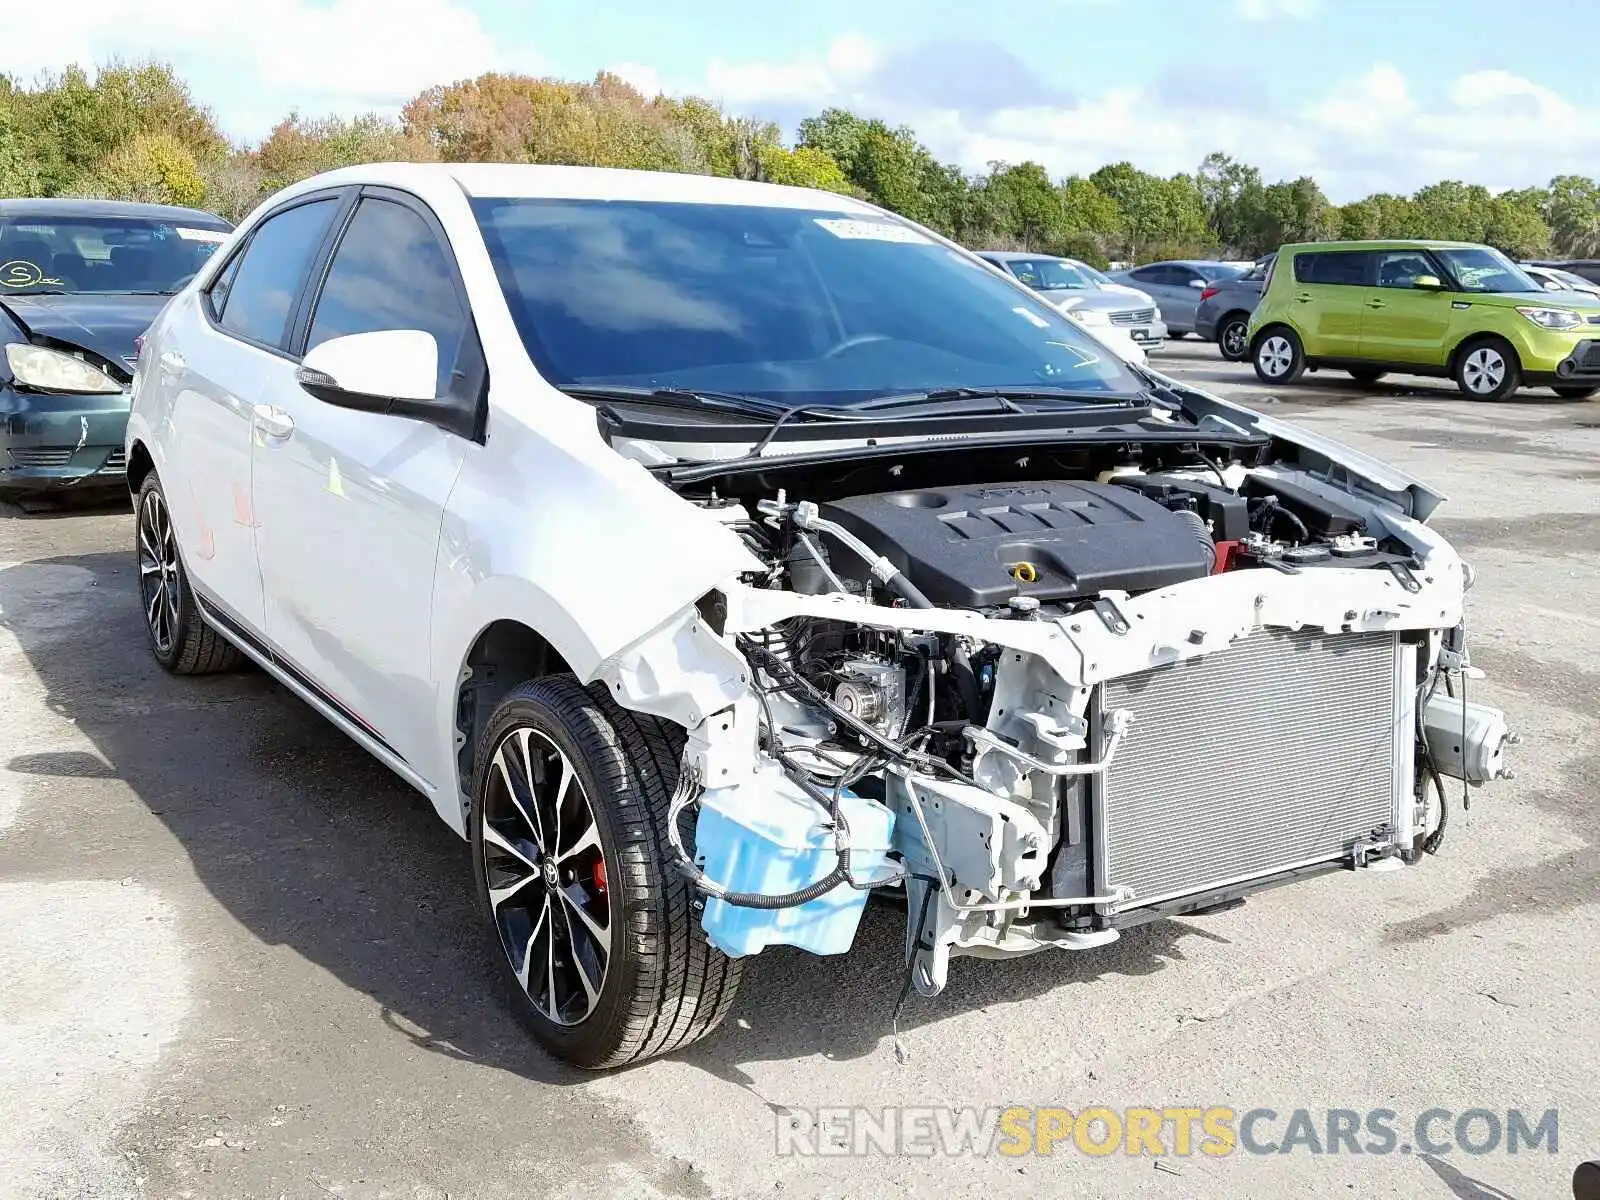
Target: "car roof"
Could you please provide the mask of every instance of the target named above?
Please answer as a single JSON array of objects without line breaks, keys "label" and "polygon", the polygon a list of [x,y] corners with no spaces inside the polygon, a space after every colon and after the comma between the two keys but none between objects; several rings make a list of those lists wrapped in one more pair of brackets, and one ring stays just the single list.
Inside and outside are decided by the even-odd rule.
[{"label": "car roof", "polygon": [[98,199],[48,197],[0,199],[0,218],[127,218],[151,220],[181,221],[189,224],[231,229],[233,225],[215,214],[187,207]]},{"label": "car roof", "polygon": [[1073,263],[1077,261],[1063,256],[1045,253],[1035,253],[1023,251],[1001,251],[984,250],[975,252],[981,256],[994,261],[1031,261],[1046,260]]},{"label": "car roof", "polygon": [[1297,253],[1336,250],[1352,251],[1424,249],[1486,249],[1482,244],[1460,241],[1421,239],[1385,239],[1377,240],[1312,242],[1286,245],[1281,248],[1280,253]]},{"label": "car roof", "polygon": [[405,188],[427,181],[451,180],[472,198],[533,198],[676,202],[794,208],[877,216],[882,210],[844,195],[813,189],[703,175],[611,168],[510,164],[451,164],[377,163],[339,169],[306,179],[286,190],[285,195],[329,187],[364,184]]}]

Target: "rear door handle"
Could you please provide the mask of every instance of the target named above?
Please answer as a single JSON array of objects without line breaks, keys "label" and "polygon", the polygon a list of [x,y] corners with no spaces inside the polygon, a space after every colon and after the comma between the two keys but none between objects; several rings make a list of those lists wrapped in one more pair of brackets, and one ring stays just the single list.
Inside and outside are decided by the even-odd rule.
[{"label": "rear door handle", "polygon": [[1371,299],[1366,302],[1368,308],[1381,309],[1385,307],[1385,302],[1380,299]]},{"label": "rear door handle", "polygon": [[1314,298],[1310,293],[1302,292],[1295,297],[1298,302],[1305,303],[1311,302]]},{"label": "rear door handle", "polygon": [[253,420],[256,427],[266,436],[281,440],[290,437],[296,425],[289,413],[277,407],[265,404],[256,404],[253,408]]}]

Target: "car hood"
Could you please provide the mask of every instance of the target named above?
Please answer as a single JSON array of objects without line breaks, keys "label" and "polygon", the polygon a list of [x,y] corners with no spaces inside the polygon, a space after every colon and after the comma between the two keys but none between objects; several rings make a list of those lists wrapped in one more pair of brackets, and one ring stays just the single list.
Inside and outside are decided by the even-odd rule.
[{"label": "car hood", "polygon": [[1114,291],[1106,290],[1055,289],[1040,292],[1048,301],[1058,306],[1066,304],[1072,309],[1114,312],[1124,312],[1154,307],[1154,302],[1148,297],[1131,289]]},{"label": "car hood", "polygon": [[135,338],[145,332],[170,298],[165,295],[107,295],[85,294],[61,295],[0,295],[0,302],[34,339],[47,339],[85,349],[131,372],[136,354]]},{"label": "car hood", "polygon": [[1600,316],[1600,298],[1573,291],[1554,292],[1541,289],[1533,292],[1476,293],[1451,293],[1452,298],[1461,298],[1476,303],[1485,303],[1508,307],[1537,305],[1571,308],[1592,316]]}]

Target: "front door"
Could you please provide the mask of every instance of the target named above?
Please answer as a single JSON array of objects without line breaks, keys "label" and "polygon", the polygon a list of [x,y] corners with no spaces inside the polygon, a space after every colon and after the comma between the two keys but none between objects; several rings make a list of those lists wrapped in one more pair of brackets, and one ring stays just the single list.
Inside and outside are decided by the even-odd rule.
[{"label": "front door", "polygon": [[1444,347],[1450,330],[1452,293],[1439,289],[1420,289],[1413,286],[1416,279],[1427,275],[1442,280],[1446,277],[1426,252],[1415,248],[1375,252],[1375,286],[1367,289],[1360,353],[1363,358],[1380,362],[1443,365],[1446,357]]},{"label": "front door", "polygon": [[[310,395],[291,379],[265,393],[254,457],[253,493],[269,641],[284,665],[408,766],[425,786],[438,768],[426,756],[437,743],[430,649],[430,609],[442,514],[470,441],[428,421],[335,407]],[[449,245],[429,212],[411,197],[368,188],[355,208],[330,260],[324,284],[308,309],[299,343],[307,350],[334,337],[385,330],[423,330],[433,335],[439,349],[438,394],[442,401],[467,388],[474,403],[483,386],[480,351]]]}]

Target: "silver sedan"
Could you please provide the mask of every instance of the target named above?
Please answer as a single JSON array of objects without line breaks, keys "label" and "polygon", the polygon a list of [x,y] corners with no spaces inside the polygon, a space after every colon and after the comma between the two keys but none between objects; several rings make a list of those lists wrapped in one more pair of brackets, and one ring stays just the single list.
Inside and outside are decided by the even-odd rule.
[{"label": "silver sedan", "polygon": [[1138,289],[1119,285],[1093,268],[1077,260],[1023,252],[980,251],[979,256],[1012,275],[1056,306],[1071,314],[1103,313],[1112,327],[1125,331],[1146,352],[1160,347],[1168,335],[1154,298]]}]

